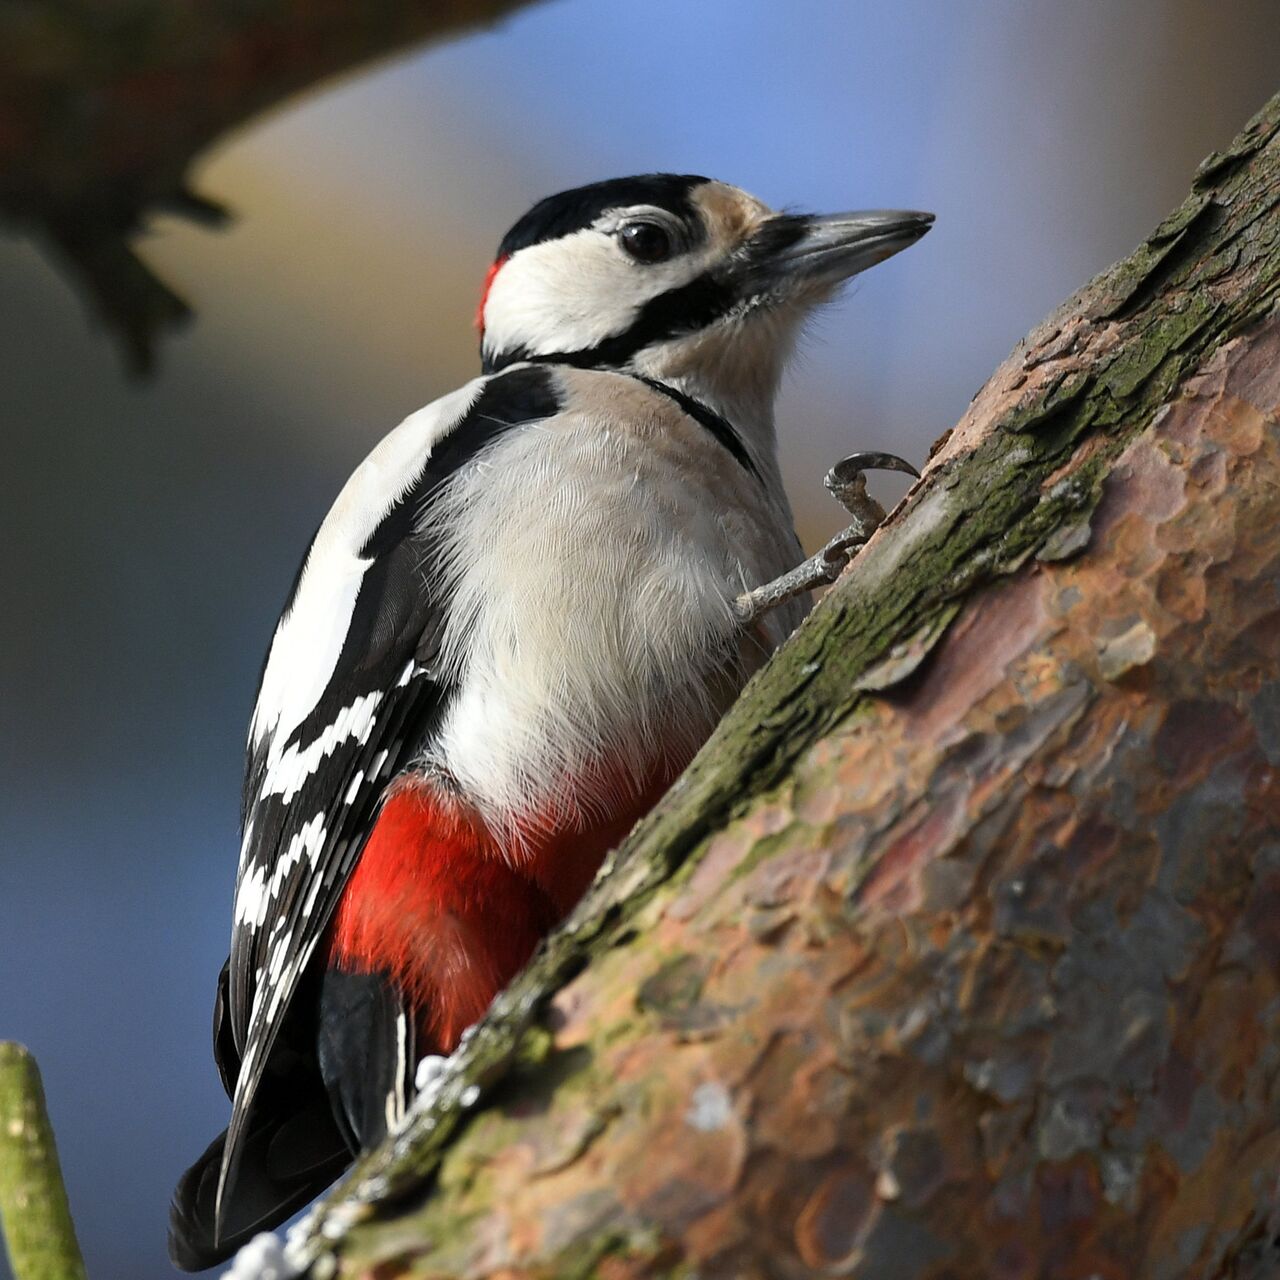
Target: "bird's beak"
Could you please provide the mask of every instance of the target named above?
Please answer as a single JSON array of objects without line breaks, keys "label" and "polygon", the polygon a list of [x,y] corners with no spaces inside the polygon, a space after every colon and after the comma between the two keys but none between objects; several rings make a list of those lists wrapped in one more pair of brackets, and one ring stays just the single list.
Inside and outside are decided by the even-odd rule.
[{"label": "bird's beak", "polygon": [[935,215],[923,211],[875,210],[821,215],[780,214],[763,222],[748,243],[748,275],[751,286],[770,292],[806,292],[833,287],[917,242],[931,227]]}]

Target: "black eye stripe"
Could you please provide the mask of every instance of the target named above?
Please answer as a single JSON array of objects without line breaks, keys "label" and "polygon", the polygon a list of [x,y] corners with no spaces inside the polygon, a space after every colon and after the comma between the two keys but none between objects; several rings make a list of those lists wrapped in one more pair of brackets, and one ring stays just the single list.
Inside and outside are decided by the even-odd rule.
[{"label": "black eye stripe", "polygon": [[490,373],[517,361],[532,360],[542,363],[561,363],[581,367],[622,367],[638,352],[648,346],[704,328],[729,313],[740,300],[732,286],[712,273],[706,272],[686,284],[653,297],[643,305],[627,329],[588,348],[535,355],[518,346],[496,352],[485,349],[482,363],[484,372]]}]

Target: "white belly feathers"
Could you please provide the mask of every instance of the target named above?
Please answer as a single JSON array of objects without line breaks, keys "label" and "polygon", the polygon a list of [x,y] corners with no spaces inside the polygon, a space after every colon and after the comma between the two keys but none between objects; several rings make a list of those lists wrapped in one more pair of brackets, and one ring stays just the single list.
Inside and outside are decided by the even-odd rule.
[{"label": "white belly feathers", "polygon": [[[744,636],[731,610],[734,597],[783,573],[800,559],[790,515],[772,456],[754,458],[759,474],[669,396],[626,374],[548,367],[559,412],[507,426],[436,488],[417,524],[423,554],[421,590],[437,597],[445,613],[438,676],[451,691],[445,713],[418,750],[419,759],[448,771],[488,821],[510,836],[518,823],[591,821],[609,812],[626,791],[650,783],[665,762],[682,766],[701,743],[747,677],[804,615],[800,601],[775,611]],[[321,700],[355,621],[356,602],[373,564],[365,544],[456,432],[483,430],[477,414],[488,379],[480,379],[408,418],[378,446],[351,478],[316,537],[292,603],[277,628],[255,711],[251,746],[269,748],[263,794],[291,795],[324,763],[333,734],[287,749],[292,734]],[[407,660],[418,636],[405,635]]]},{"label": "white belly feathers", "polygon": [[[682,765],[703,740],[763,654],[759,638],[744,644],[730,606],[738,592],[782,574],[798,559],[787,505],[668,398],[621,374],[564,371],[568,408],[551,418],[510,432],[444,487],[425,515],[423,526],[442,536],[450,601],[442,657],[459,688],[428,757],[448,770],[489,821],[508,828],[514,820],[589,821],[594,811],[610,806],[619,785],[642,785],[664,757]],[[778,644],[804,613],[801,605],[772,617],[764,647]]]}]

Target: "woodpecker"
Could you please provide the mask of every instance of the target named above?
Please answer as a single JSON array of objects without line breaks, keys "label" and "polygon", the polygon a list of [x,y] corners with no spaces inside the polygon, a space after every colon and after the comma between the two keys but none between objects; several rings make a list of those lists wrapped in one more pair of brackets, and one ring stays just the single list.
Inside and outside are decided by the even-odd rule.
[{"label": "woodpecker", "polygon": [[[230,1125],[180,1180],[171,1209],[170,1256],[184,1270],[208,1267],[304,1205],[405,1115],[420,1058],[447,1053],[582,894],[608,851],[681,772],[750,675],[804,617],[810,587],[830,579],[869,530],[868,520],[804,563],[778,469],[773,404],[781,373],[805,317],[850,277],[917,241],[933,215],[893,210],[818,216],[776,212],[740,189],[696,175],[650,174],[592,184],[541,200],[503,238],[479,303],[482,375],[410,416],[379,443],[346,483],[310,545],[270,644],[249,729],[231,949],[216,990],[213,1049],[232,1107]],[[866,465],[909,467],[888,455],[862,455],[852,481]]]}]

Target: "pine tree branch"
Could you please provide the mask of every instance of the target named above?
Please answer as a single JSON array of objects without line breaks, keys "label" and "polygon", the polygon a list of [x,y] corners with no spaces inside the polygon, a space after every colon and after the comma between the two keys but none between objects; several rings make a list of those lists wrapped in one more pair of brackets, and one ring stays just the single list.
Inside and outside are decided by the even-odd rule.
[{"label": "pine tree branch", "polygon": [[230,217],[220,203],[191,190],[193,166],[212,143],[279,103],[353,68],[413,45],[447,38],[497,21],[531,0],[371,0],[358,4],[258,0],[251,4],[176,4],[168,0],[98,0],[92,5],[32,0],[0,7],[0,219],[34,238],[65,273],[94,315],[111,332],[133,372],[149,372],[162,337],[190,319],[193,307],[139,255],[134,243],[156,214],[172,213],[206,225],[221,225]]}]

